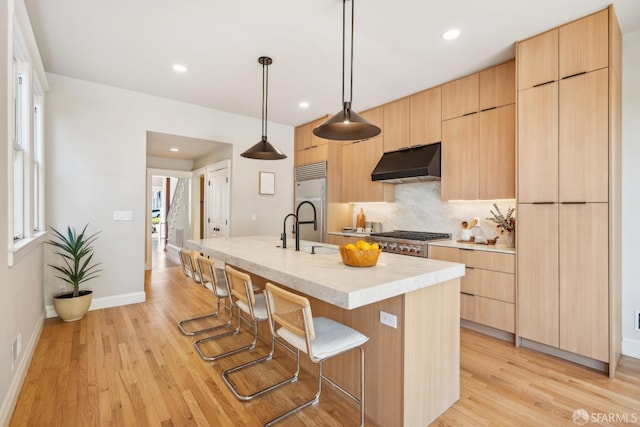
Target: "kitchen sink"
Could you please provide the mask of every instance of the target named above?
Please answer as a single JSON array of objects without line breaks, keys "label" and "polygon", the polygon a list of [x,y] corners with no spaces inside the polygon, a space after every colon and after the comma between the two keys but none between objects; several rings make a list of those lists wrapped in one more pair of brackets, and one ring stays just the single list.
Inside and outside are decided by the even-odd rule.
[{"label": "kitchen sink", "polygon": [[313,248],[313,252],[315,252],[315,254],[339,254],[339,250],[337,247],[333,247],[318,245],[301,245],[300,250],[301,252],[305,252],[310,254],[312,251],[312,246]]}]

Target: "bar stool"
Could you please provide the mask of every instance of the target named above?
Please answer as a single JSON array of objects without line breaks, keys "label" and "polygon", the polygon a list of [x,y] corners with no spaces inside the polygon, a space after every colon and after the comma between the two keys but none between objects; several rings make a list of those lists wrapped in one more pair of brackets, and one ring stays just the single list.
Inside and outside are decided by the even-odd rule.
[{"label": "bar stool", "polygon": [[[229,303],[232,311],[234,307],[238,310],[238,318],[237,327],[230,331],[207,337],[198,340],[193,344],[201,358],[206,361],[214,361],[227,356],[255,348],[258,338],[258,323],[267,319],[264,297],[262,294],[255,295],[255,290],[259,289],[253,285],[251,281],[250,276],[227,265],[225,267],[226,281],[228,288]],[[231,335],[237,335],[240,330],[242,321],[253,327],[253,340],[251,344],[233,349],[222,353],[210,355],[205,353],[201,346],[205,343],[223,337]],[[242,312],[248,313],[251,319],[246,319],[242,316]]]},{"label": "bar stool", "polygon": [[[364,426],[364,352],[362,345],[368,341],[368,337],[347,326],[324,317],[312,317],[311,307],[308,299],[275,286],[267,282],[266,287],[267,310],[271,331],[274,339],[282,339],[297,349],[297,356],[299,361],[300,351],[307,353],[311,361],[319,364],[318,389],[314,397],[310,400],[286,412],[264,425],[270,426],[306,407],[318,402],[321,394],[323,379],[344,393],[360,405],[360,426]],[[359,399],[323,374],[323,361],[356,348],[360,350],[360,395]]]},{"label": "bar stool", "polygon": [[191,277],[197,284],[202,282],[200,277],[194,256],[199,253],[195,251],[188,250],[184,248],[180,248],[179,255],[183,272],[187,277]]},{"label": "bar stool", "polygon": [[214,261],[199,255],[196,260],[197,270],[199,273],[201,284],[206,287],[206,283],[210,283],[212,287],[212,291],[216,298],[217,305],[215,313],[209,314],[184,320],[178,323],[179,330],[186,336],[193,336],[198,334],[215,330],[222,328],[228,328],[232,322],[232,312],[230,303],[222,304],[229,312],[229,318],[226,323],[197,330],[187,330],[186,325],[190,323],[210,318],[218,318],[221,306],[221,300],[229,300],[229,292],[224,270],[215,267]]}]

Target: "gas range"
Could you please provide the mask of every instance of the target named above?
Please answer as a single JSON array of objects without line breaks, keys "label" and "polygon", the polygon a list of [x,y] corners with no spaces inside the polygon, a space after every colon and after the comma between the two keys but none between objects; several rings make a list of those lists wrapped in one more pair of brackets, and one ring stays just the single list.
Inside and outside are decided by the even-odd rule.
[{"label": "gas range", "polygon": [[371,233],[370,238],[372,241],[378,243],[383,252],[387,252],[405,255],[423,257],[427,257],[427,241],[443,240],[447,240],[451,239],[452,235],[448,233],[420,232],[416,231],[395,230],[389,232]]}]

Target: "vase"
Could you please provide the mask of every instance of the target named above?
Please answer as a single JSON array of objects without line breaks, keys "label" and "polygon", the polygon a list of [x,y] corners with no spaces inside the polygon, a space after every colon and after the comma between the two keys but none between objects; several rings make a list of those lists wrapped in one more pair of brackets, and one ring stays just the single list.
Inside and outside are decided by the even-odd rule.
[{"label": "vase", "polygon": [[501,234],[500,239],[505,246],[505,247],[510,248],[515,248],[515,232],[508,232],[506,231]]}]

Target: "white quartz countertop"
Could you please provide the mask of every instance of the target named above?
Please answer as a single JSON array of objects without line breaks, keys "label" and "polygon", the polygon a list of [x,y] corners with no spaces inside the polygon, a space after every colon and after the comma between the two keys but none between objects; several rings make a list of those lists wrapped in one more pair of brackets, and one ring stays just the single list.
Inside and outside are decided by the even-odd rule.
[{"label": "white quartz countertop", "polygon": [[[187,247],[197,249],[205,254],[313,297],[345,309],[353,309],[460,277],[465,273],[464,265],[430,259],[386,253],[381,253],[376,266],[362,268],[346,266],[342,261],[337,246],[315,242],[301,241],[301,252],[295,252],[295,240],[287,240],[287,249],[281,249],[279,237],[270,236],[225,237],[187,241]],[[311,244],[321,246],[314,255],[309,253]]]},{"label": "white quartz countertop", "polygon": [[331,235],[335,235],[349,237],[370,237],[370,233],[366,232],[361,232],[352,231],[348,232],[328,232],[327,234]]},{"label": "white quartz countertop", "polygon": [[455,248],[476,250],[502,253],[511,254],[515,254],[515,248],[508,248],[503,245],[486,245],[482,244],[468,243],[458,242],[454,240],[446,240],[444,241],[438,241],[428,242],[428,246],[434,246],[451,247]]}]

